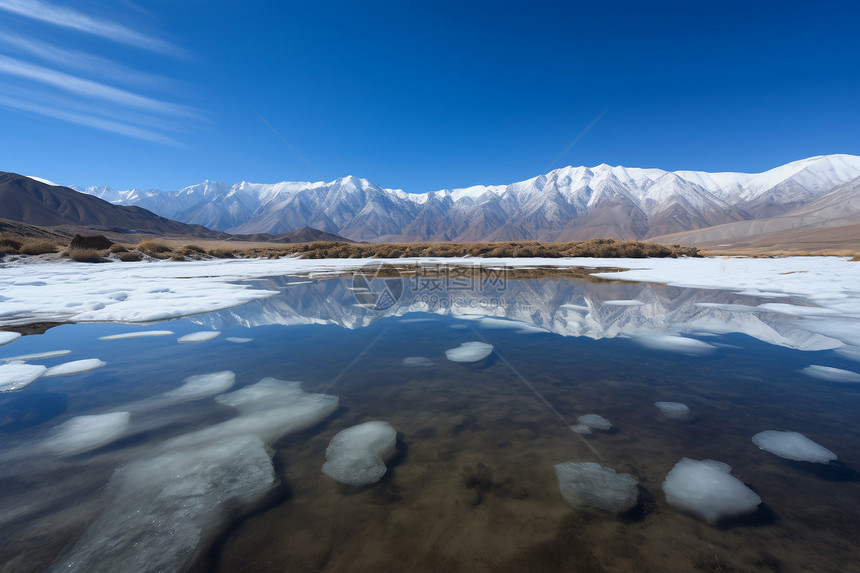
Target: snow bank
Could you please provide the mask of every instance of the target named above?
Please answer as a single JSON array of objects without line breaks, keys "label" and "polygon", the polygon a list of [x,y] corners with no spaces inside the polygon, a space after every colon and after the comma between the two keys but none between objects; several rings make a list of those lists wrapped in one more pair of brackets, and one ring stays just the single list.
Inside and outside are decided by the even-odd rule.
[{"label": "snow bank", "polygon": [[691,514],[711,524],[725,517],[732,517],[754,512],[761,502],[760,497],[736,478],[730,475],[731,467],[724,463],[712,460],[693,460],[684,457],[670,471],[663,482],[662,487],[668,503],[680,510]]},{"label": "snow bank", "polygon": [[819,379],[831,382],[844,383],[860,383],[860,374],[852,371],[819,365],[811,365],[801,370],[807,375]]},{"label": "snow bank", "polygon": [[453,349],[446,350],[446,356],[450,361],[468,363],[480,361],[488,356],[492,353],[494,348],[492,345],[481,342],[474,341],[463,343],[458,347]]},{"label": "snow bank", "polygon": [[202,331],[188,334],[179,337],[178,342],[181,343],[194,343],[207,341],[218,337],[221,333],[218,331]]},{"label": "snow bank", "polygon": [[51,452],[57,455],[66,456],[82,453],[107,444],[121,437],[125,432],[130,420],[130,412],[113,412],[108,414],[79,416],[71,419],[56,428],[51,436],[46,441],[44,445]]},{"label": "snow bank", "polygon": [[630,509],[636,505],[638,497],[637,481],[628,474],[619,474],[613,469],[589,462],[582,463],[568,462],[554,466],[563,498],[571,505],[575,507],[591,506],[615,513],[623,512]]},{"label": "snow bank", "polygon": [[83,359],[64,363],[50,368],[43,374],[43,377],[50,377],[66,375],[71,375],[90,371],[105,366],[107,363],[99,359]]},{"label": "snow bank", "polygon": [[837,455],[831,451],[797,432],[787,431],[767,430],[752,436],[752,442],[761,449],[786,459],[792,460],[827,464],[831,461],[837,459]]},{"label": "snow bank", "polygon": [[0,392],[8,392],[20,390],[28,386],[45,373],[48,369],[44,366],[17,363],[0,365]]},{"label": "snow bank", "polygon": [[612,425],[608,419],[596,414],[586,414],[578,417],[579,424],[592,428],[603,430],[608,430],[612,428]]},{"label": "snow bank", "polygon": [[324,474],[341,483],[353,486],[361,486],[377,482],[387,471],[385,463],[395,451],[396,441],[396,432],[391,425],[383,421],[370,421],[345,429],[333,437],[326,451],[326,463],[321,467]]}]

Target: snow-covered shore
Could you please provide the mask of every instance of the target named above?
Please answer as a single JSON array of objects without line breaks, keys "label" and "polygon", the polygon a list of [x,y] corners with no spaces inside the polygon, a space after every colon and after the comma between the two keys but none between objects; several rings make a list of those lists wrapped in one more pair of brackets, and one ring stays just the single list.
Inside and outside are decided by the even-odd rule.
[{"label": "snow-covered shore", "polygon": [[[367,259],[330,259],[314,260],[286,258],[275,260],[262,259],[185,262],[148,262],[94,265],[70,262],[5,267],[0,274],[0,325],[12,325],[38,321],[88,322],[92,321],[147,322],[192,315],[228,308],[276,294],[241,282],[264,277],[291,275],[318,276],[353,272],[371,263]],[[568,258],[556,259],[517,258],[415,258],[383,259],[372,262],[396,266],[421,264],[472,265],[494,268],[572,267],[630,269],[622,272],[597,272],[596,277],[662,283],[682,287],[725,290],[774,298],[774,310],[779,310],[779,297],[800,297],[833,313],[860,319],[860,263],[833,257],[790,257],[771,259],[734,258],[623,259]],[[860,333],[848,332],[854,338],[860,346]]]}]

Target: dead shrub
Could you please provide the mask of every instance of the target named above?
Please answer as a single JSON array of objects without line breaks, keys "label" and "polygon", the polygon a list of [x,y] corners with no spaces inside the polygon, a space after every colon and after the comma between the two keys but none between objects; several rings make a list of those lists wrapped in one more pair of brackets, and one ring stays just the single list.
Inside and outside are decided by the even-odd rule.
[{"label": "dead shrub", "polygon": [[109,248],[109,252],[112,253],[125,253],[129,252],[129,250],[126,246],[119,244],[114,244]]}]

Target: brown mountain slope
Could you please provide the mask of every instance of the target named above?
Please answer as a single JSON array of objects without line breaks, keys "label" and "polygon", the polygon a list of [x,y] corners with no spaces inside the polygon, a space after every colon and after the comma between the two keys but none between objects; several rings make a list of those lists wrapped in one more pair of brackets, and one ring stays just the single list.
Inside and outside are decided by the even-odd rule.
[{"label": "brown mountain slope", "polygon": [[837,187],[830,192],[809,204],[777,216],[731,223],[698,230],[664,235],[650,239],[656,242],[685,244],[710,249],[740,249],[797,251],[824,250],[832,251],[841,250],[860,251],[860,177]]},{"label": "brown mountain slope", "polygon": [[96,197],[80,193],[66,187],[49,185],[15,173],[0,172],[0,218],[41,226],[50,226],[72,225],[85,228],[149,233],[161,235],[191,235],[209,238],[222,238],[228,235],[197,225],[191,225],[164,218],[142,208],[113,205]]}]

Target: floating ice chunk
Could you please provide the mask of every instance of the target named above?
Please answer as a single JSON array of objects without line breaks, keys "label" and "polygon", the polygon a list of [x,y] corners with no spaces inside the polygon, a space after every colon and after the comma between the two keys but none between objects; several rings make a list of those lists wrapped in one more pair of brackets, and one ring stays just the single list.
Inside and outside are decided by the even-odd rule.
[{"label": "floating ice chunk", "polygon": [[248,505],[260,499],[275,483],[275,473],[265,445],[259,438],[252,436],[233,436],[225,440],[194,449],[169,450],[150,457],[134,461],[117,469],[106,486],[113,500],[68,553],[50,569],[55,572],[126,571],[140,573],[177,572],[186,570],[198,552],[204,547],[229,514],[229,507]]},{"label": "floating ice chunk", "polygon": [[69,553],[53,566],[54,572],[129,571],[144,573],[184,571],[205,548],[235,508],[256,503],[274,486],[276,477],[267,446],[283,435],[310,427],[332,413],[338,405],[338,397],[304,392],[298,383],[267,378],[253,385],[215,398],[222,404],[234,407],[240,412],[238,417],[168,440],[151,455],[120,467],[108,482],[111,503],[89,528]]},{"label": "floating ice chunk", "polygon": [[12,342],[21,336],[21,334],[17,332],[12,332],[2,331],[0,334],[0,346],[11,343]]},{"label": "floating ice chunk", "polygon": [[837,455],[831,451],[797,432],[787,431],[767,430],[752,436],[752,442],[761,449],[765,450],[785,459],[826,464],[837,459]]},{"label": "floating ice chunk", "polygon": [[489,344],[474,341],[470,342],[462,343],[459,347],[452,349],[446,351],[446,357],[450,360],[456,362],[462,362],[467,363],[480,361],[490,355],[493,351],[494,347]]},{"label": "floating ice chunk", "polygon": [[50,351],[16,356],[0,359],[6,362],[24,362],[38,360],[42,360],[66,355],[71,353],[71,350],[60,350],[58,351]]},{"label": "floating ice chunk", "polygon": [[580,424],[575,424],[570,426],[573,431],[579,434],[583,435],[587,435],[592,433],[591,427],[586,424],[578,423]]},{"label": "floating ice chunk", "polygon": [[238,344],[242,344],[250,342],[254,339],[253,338],[241,337],[229,337],[224,340],[234,343]]},{"label": "floating ice chunk", "polygon": [[63,456],[73,455],[85,452],[107,444],[121,437],[125,432],[130,420],[130,412],[113,412],[108,414],[79,416],[71,419],[56,428],[51,437],[46,440],[45,445],[48,450],[55,454]]},{"label": "floating ice chunk", "polygon": [[0,392],[9,392],[19,390],[24,388],[32,383],[47,371],[46,366],[18,363],[8,364],[0,365]]},{"label": "floating ice chunk", "polygon": [[219,372],[191,376],[186,378],[183,385],[180,387],[165,393],[166,397],[184,400],[194,400],[218,394],[232,387],[235,381],[235,373],[231,371],[223,371]]},{"label": "floating ice chunk", "polygon": [[396,432],[391,425],[383,421],[370,421],[345,429],[333,437],[326,451],[326,463],[321,467],[324,474],[341,483],[354,486],[366,485],[379,481],[387,470],[385,463],[394,452],[396,443]]},{"label": "floating ice chunk", "polygon": [[43,375],[43,377],[49,377],[76,374],[96,369],[105,366],[107,363],[99,359],[84,359],[65,363],[49,368]]},{"label": "floating ice chunk", "polygon": [[242,416],[227,421],[210,429],[207,439],[215,439],[219,436],[227,437],[238,434],[254,434],[261,437],[269,443],[281,435],[309,427],[326,418],[337,408],[339,400],[336,396],[304,392],[299,382],[289,382],[272,378],[266,378],[257,383],[215,398],[218,403],[236,408]]},{"label": "floating ice chunk", "polygon": [[731,517],[754,512],[761,502],[760,497],[742,482],[730,474],[731,467],[724,463],[712,460],[703,460],[699,461],[686,458],[682,458],[667,475],[662,485],[668,503],[680,510],[687,512],[712,524],[724,517]]},{"label": "floating ice chunk", "polygon": [[843,383],[860,383],[860,374],[852,371],[819,365],[811,365],[801,370],[806,374],[815,378],[832,382]]},{"label": "floating ice chunk", "polygon": [[220,331],[201,331],[181,336],[178,340],[179,343],[193,343],[207,341],[215,338],[220,335]]},{"label": "floating ice chunk", "polygon": [[596,414],[586,414],[578,417],[578,422],[583,425],[600,430],[607,430],[611,429],[612,425],[606,418]]},{"label": "floating ice chunk", "polygon": [[126,339],[143,338],[173,335],[174,331],[164,330],[153,330],[151,331],[144,331],[124,333],[100,337],[100,340],[115,340]]},{"label": "floating ice chunk", "polygon": [[636,300],[608,300],[602,302],[602,305],[617,306],[642,306],[646,303]]},{"label": "floating ice chunk", "polygon": [[403,359],[402,363],[404,366],[415,367],[424,367],[433,366],[433,361],[426,357],[407,357]]},{"label": "floating ice chunk", "polygon": [[637,481],[628,474],[619,474],[613,469],[590,462],[579,463],[575,462],[567,462],[554,466],[563,498],[571,505],[575,507],[593,506],[611,512],[618,513],[628,510],[636,505],[638,497]]},{"label": "floating ice chunk", "polygon": [[673,351],[679,352],[690,355],[702,355],[714,349],[714,345],[695,339],[675,335],[663,334],[649,334],[635,337],[634,340],[641,345],[651,349]]},{"label": "floating ice chunk", "polygon": [[676,418],[684,416],[690,412],[690,408],[685,404],[677,402],[671,402],[659,401],[654,404],[663,414],[669,417]]}]

